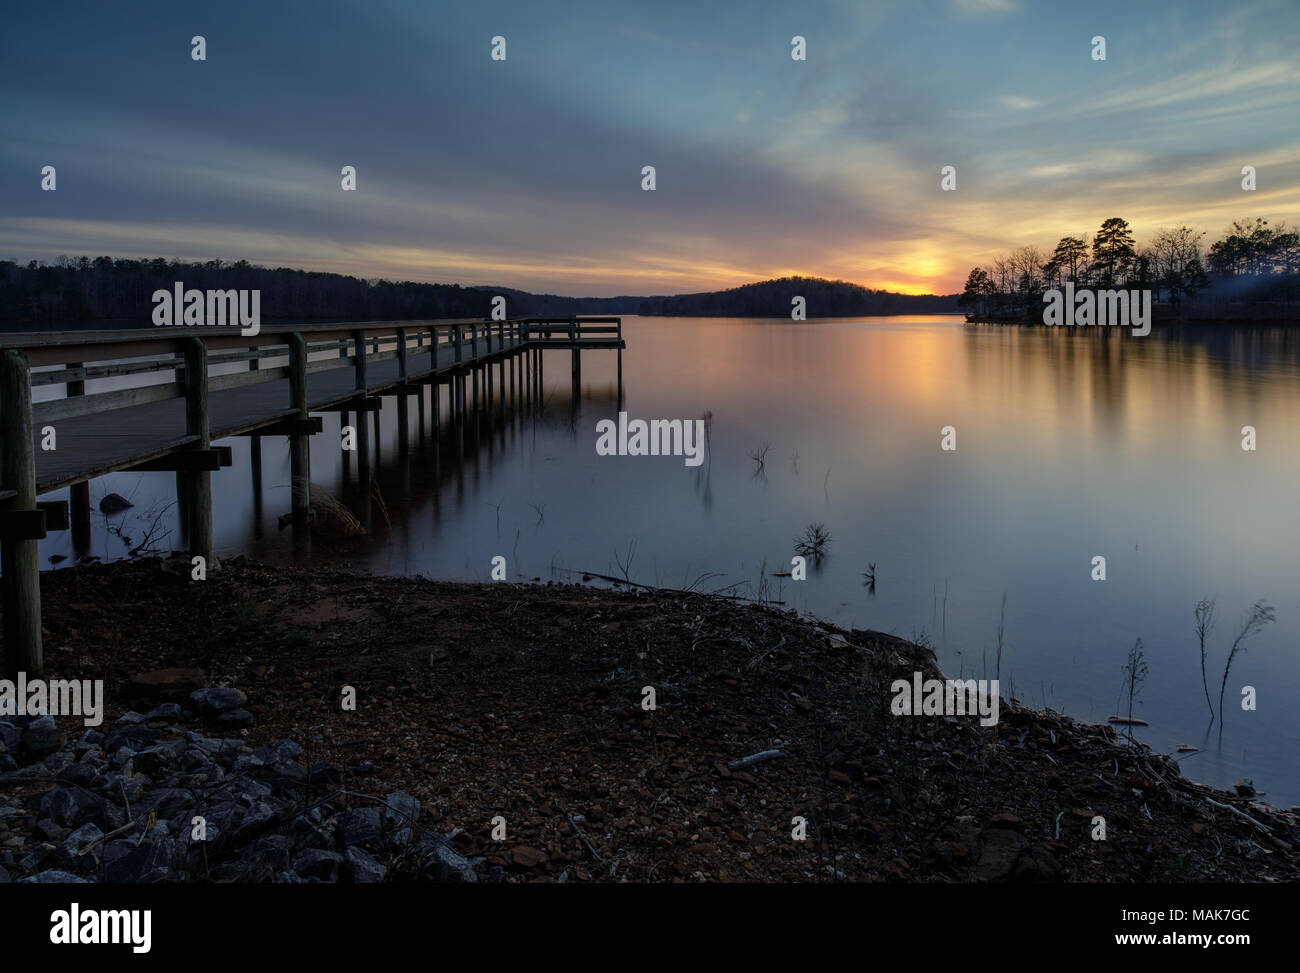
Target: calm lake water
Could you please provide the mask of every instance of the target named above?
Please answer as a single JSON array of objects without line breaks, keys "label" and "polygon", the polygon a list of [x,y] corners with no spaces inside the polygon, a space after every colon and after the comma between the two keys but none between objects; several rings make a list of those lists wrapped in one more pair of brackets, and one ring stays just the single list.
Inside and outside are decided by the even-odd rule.
[{"label": "calm lake water", "polygon": [[[547,355],[543,413],[517,409],[467,434],[459,461],[443,396],[441,447],[421,438],[413,399],[405,451],[399,443],[396,399],[384,398],[374,476],[383,509],[356,489],[357,460],[338,451],[339,415],[325,414],[325,432],[311,442],[312,479],[370,521],[370,534],[347,545],[296,545],[275,519],[290,508],[287,440],[264,438],[260,503],[251,487],[248,439],[233,440],[235,465],[213,475],[218,551],[289,563],[306,558],[379,573],[487,581],[493,555],[505,555],[511,579],[578,580],[583,571],[622,576],[648,584],[722,589],[754,594],[762,571],[789,571],[795,536],[817,521],[831,533],[828,556],[804,583],[768,576],[769,596],[838,624],[930,638],[947,674],[991,678],[1000,604],[1006,594],[1002,692],[1094,722],[1123,712],[1121,667],[1136,638],[1143,640],[1150,675],[1133,714],[1151,722],[1136,735],[1165,753],[1184,743],[1204,749],[1180,758],[1186,775],[1223,787],[1248,776],[1273,804],[1300,805],[1299,515],[1300,511],[1300,334],[1278,329],[1190,329],[1135,338],[1119,333],[970,326],[951,316],[911,316],[857,320],[624,319],[624,407],[632,418],[711,418],[707,462],[695,470],[678,457],[603,457],[596,454],[596,422],[618,414],[615,352],[584,353],[582,403],[571,409],[569,352]],[[1211,694],[1216,702],[1225,659],[1243,614],[1260,598],[1276,607],[1277,621],[1248,642],[1227,683],[1225,732],[1208,731],[1192,608],[1202,596],[1217,596],[1219,621],[1209,645]],[[146,523],[175,495],[172,474],[114,474],[92,484],[92,503],[113,490],[137,504],[121,519],[94,514],[93,553],[116,558],[128,549],[112,524],[139,543]],[[43,541],[41,555],[73,554],[69,533]],[[1258,710],[1241,710],[1242,686],[1256,687]],[[1240,448],[1245,424],[1258,430],[1258,450]],[[943,426],[956,427],[957,450],[939,448]],[[1090,579],[1095,555],[1106,557],[1107,581]],[[875,593],[862,585],[868,562],[876,564]],[[161,519],[176,544],[174,508]],[[761,470],[750,454],[770,445]]]}]

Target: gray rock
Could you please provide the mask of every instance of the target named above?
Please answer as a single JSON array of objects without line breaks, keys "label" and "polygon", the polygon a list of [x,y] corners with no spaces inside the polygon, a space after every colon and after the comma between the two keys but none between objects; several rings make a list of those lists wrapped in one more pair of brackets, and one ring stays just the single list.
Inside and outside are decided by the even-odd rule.
[{"label": "gray rock", "polygon": [[88,880],[69,872],[57,869],[49,869],[19,880],[19,884],[86,884]]},{"label": "gray rock", "polygon": [[75,756],[71,751],[65,750],[60,750],[51,754],[44,759],[40,765],[45,771],[56,774],[75,762]]},{"label": "gray rock", "polygon": [[132,752],[146,748],[155,744],[162,738],[162,734],[158,731],[141,724],[134,724],[118,728],[109,733],[102,746],[104,750],[110,753],[115,753],[124,748]]},{"label": "gray rock", "polygon": [[58,772],[57,779],[86,788],[95,786],[98,774],[94,767],[87,764],[76,763],[65,767]]},{"label": "gray rock", "polygon": [[298,854],[293,860],[293,870],[299,875],[305,878],[316,878],[323,881],[332,882],[337,880],[339,866],[344,862],[343,856],[335,852],[317,848],[308,848]]},{"label": "gray rock", "polygon": [[177,758],[174,748],[166,744],[162,744],[137,751],[132,759],[133,764],[137,771],[150,775],[154,775],[170,767],[175,763]]},{"label": "gray rock", "polygon": [[301,849],[327,846],[333,843],[333,836],[319,824],[300,816],[294,821],[289,830],[289,836],[293,841],[296,848]]},{"label": "gray rock", "polygon": [[170,842],[160,840],[146,842],[110,862],[106,861],[102,869],[102,877],[105,882],[118,884],[131,883],[155,883],[170,876]]},{"label": "gray rock", "polygon": [[286,794],[300,794],[307,780],[307,769],[299,764],[287,763],[278,763],[267,769],[264,773],[265,781],[278,792]]},{"label": "gray rock", "polygon": [[[156,810],[159,818],[175,818],[181,811],[189,814],[198,813],[190,810],[193,806],[194,797],[185,790],[177,788],[163,787],[150,792],[145,805]],[[216,816],[213,812],[218,805],[214,802],[206,818],[211,822]]]},{"label": "gray rock", "polygon": [[116,514],[133,507],[132,503],[116,493],[109,493],[101,499],[99,506],[100,512],[106,515],[111,515]]},{"label": "gray rock", "polygon": [[255,748],[252,755],[266,765],[281,763],[293,763],[301,754],[301,746],[290,740],[281,740]]},{"label": "gray rock", "polygon": [[251,727],[253,723],[253,715],[245,709],[232,709],[221,713],[218,719],[223,728],[230,729],[245,729]]},{"label": "gray rock", "polygon": [[348,810],[344,822],[344,841],[346,845],[358,845],[376,847],[382,842],[384,819],[380,809],[375,806]]},{"label": "gray rock", "polygon": [[248,846],[242,857],[269,867],[273,873],[288,870],[292,859],[292,843],[286,836],[272,833],[259,837]]},{"label": "gray rock", "polygon": [[145,714],[145,720],[150,721],[163,720],[174,721],[182,718],[183,710],[179,704],[172,702],[168,702],[160,705]]},{"label": "gray rock", "polygon": [[440,882],[477,882],[477,875],[467,859],[457,853],[445,841],[438,841],[421,867],[421,876],[428,880]]},{"label": "gray rock", "polygon": [[40,813],[66,828],[74,828],[93,819],[101,819],[104,814],[104,801],[96,794],[74,785],[57,788],[46,793],[40,801]]},{"label": "gray rock", "polygon": [[383,814],[391,832],[391,840],[400,847],[410,842],[414,833],[414,828],[418,823],[421,807],[419,800],[404,792],[389,793],[385,799],[388,806],[383,809]]},{"label": "gray rock", "polygon": [[8,884],[12,882],[12,879],[8,871],[2,866],[0,866],[0,884]]},{"label": "gray rock", "polygon": [[116,839],[98,846],[101,850],[100,858],[102,863],[111,862],[126,855],[135,850],[137,846],[135,840]]},{"label": "gray rock", "polygon": [[71,833],[64,839],[61,850],[64,860],[87,862],[91,861],[88,857],[79,855],[80,851],[92,842],[102,838],[104,832],[95,823],[86,823]]},{"label": "gray rock", "polygon": [[116,726],[134,725],[145,722],[146,718],[144,715],[132,710],[124,714],[115,721]]},{"label": "gray rock", "polygon": [[10,721],[0,721],[0,740],[3,744],[7,752],[16,753],[21,748],[22,730]]},{"label": "gray rock", "polygon": [[50,716],[42,715],[31,721],[22,735],[22,743],[29,753],[37,757],[44,757],[58,750],[64,745],[66,734],[56,726],[54,719]]},{"label": "gray rock", "polygon": [[365,850],[359,847],[353,846],[346,849],[345,858],[348,870],[354,882],[361,884],[372,884],[384,882],[387,872],[386,867],[379,862]]},{"label": "gray rock", "polygon": [[235,710],[243,706],[247,699],[244,693],[235,688],[223,688],[215,687],[196,690],[190,694],[189,699],[201,713],[207,716],[215,716],[227,711]]},{"label": "gray rock", "polygon": [[241,843],[243,838],[254,833],[271,824],[277,816],[277,808],[266,802],[258,801],[244,811],[238,823],[235,827],[232,836],[237,844]]}]

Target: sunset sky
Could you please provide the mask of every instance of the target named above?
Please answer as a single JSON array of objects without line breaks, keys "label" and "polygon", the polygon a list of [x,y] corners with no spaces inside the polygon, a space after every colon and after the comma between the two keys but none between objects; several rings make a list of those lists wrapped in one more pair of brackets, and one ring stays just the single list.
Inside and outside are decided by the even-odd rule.
[{"label": "sunset sky", "polygon": [[[174,3],[63,3],[7,9],[0,39],[0,258],[54,260],[59,254],[238,259],[375,277],[501,285],[568,295],[664,294],[715,289],[787,274],[821,275],[909,293],[959,291],[971,266],[1009,248],[1093,232],[1105,217],[1127,217],[1141,241],[1161,226],[1189,222],[1216,238],[1234,218],[1300,221],[1300,5],[1293,3],[1036,3],[1001,0],[866,2],[475,2],[245,3],[233,0],[181,10]],[[957,166],[957,192],[939,191],[941,166]],[[57,191],[40,191],[40,168],[57,166]],[[1258,168],[1258,191],[1241,191],[1241,166]],[[342,166],[357,167],[358,192],[340,190]],[[807,37],[807,62],[790,59],[792,35]],[[191,61],[190,37],[206,37],[207,61]],[[657,167],[657,191],[641,191],[641,167]],[[1107,61],[1090,59],[1092,36],[1106,37]],[[506,37],[507,60],[489,58],[492,36]]]}]

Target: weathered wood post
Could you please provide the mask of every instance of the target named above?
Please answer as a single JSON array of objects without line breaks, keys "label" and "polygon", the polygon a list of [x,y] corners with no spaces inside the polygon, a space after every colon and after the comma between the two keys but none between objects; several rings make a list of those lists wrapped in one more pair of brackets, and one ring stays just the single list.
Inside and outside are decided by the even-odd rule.
[{"label": "weathered wood post", "polygon": [[356,379],[355,386],[358,395],[363,396],[367,394],[366,361],[366,349],[364,332],[358,329],[353,331],[353,340],[355,348],[354,370]]},{"label": "weathered wood post", "polygon": [[[79,556],[87,554],[90,548],[91,518],[89,480],[71,485],[69,492],[70,500],[70,523],[74,552]],[[69,381],[66,385],[66,394],[69,398],[85,394],[85,379]],[[68,364],[69,368],[78,369],[83,367],[83,362],[73,362]]]},{"label": "weathered wood post", "polygon": [[[398,426],[398,439],[399,455],[405,456],[408,450],[409,428],[409,421],[407,396],[410,389],[403,387],[399,387],[396,403]],[[404,384],[408,378],[407,346],[407,332],[405,328],[396,328],[396,349],[399,377]]]},{"label": "weathered wood post", "polygon": [[258,538],[262,536],[261,525],[263,509],[262,482],[262,462],[261,435],[250,435],[249,440],[252,497],[254,524],[254,537]]},{"label": "weathered wood post", "polygon": [[358,455],[358,476],[368,499],[371,482],[370,445],[369,425],[366,420],[365,404],[362,400],[368,392],[366,361],[366,341],[364,331],[357,329],[352,332],[355,349],[355,379],[356,391],[359,398],[356,425],[356,443]]},{"label": "weathered wood post", "polygon": [[[200,338],[184,338],[184,352],[186,379],[186,415],[187,433],[198,437],[197,449],[208,450],[210,446],[209,406],[206,347]],[[191,470],[182,474],[185,478],[185,500],[189,507],[188,514],[183,513],[190,525],[189,548],[191,556],[202,556],[211,568],[213,549],[211,474],[208,470]]]},{"label": "weathered wood post", "polygon": [[[464,377],[458,366],[452,373],[452,385],[449,389],[449,397],[453,423],[461,421],[464,412],[465,398]],[[459,365],[463,358],[463,342],[462,325],[454,325],[454,361]]]},{"label": "weathered wood post", "polygon": [[471,325],[471,372],[472,394],[472,409],[477,412],[479,405],[478,327],[476,323]]},{"label": "weathered wood post", "polygon": [[580,363],[580,351],[576,344],[580,334],[575,318],[569,320],[569,338],[572,346],[572,386],[571,390],[572,404],[576,407],[580,397],[581,368]]},{"label": "weathered wood post", "polygon": [[[43,672],[43,656],[38,546],[36,539],[6,537],[0,540],[0,568],[3,572],[3,598],[6,672],[12,677],[21,671],[33,677]],[[28,360],[20,350],[6,350],[0,358],[0,447],[3,453],[0,489],[14,491],[14,497],[0,503],[3,510],[36,510],[35,463],[32,436],[31,386]]]},{"label": "weathered wood post", "polygon": [[[346,484],[350,478],[351,468],[351,451],[343,450],[341,463],[342,467],[343,482]],[[348,425],[349,411],[345,409],[340,412],[340,431]]]},{"label": "weathered wood post", "polygon": [[[295,525],[307,524],[310,516],[310,455],[309,450],[310,436],[304,431],[290,434],[291,490],[291,518]],[[294,332],[287,337],[290,367],[290,407],[296,411],[296,419],[302,424],[308,419],[307,400],[307,368],[308,350],[306,341],[301,333]]]}]

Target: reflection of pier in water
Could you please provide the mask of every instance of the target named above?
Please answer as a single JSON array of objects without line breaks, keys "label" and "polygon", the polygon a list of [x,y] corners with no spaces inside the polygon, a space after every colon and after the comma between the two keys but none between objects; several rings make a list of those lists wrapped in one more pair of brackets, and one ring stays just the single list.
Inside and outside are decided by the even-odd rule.
[{"label": "reflection of pier in water", "polygon": [[[459,460],[491,450],[511,414],[545,415],[543,368],[545,350],[569,350],[572,376],[569,411],[575,416],[581,396],[581,351],[609,349],[619,354],[615,395],[621,402],[623,342],[620,319],[573,317],[491,322],[393,322],[262,329],[255,337],[217,329],[0,335],[0,556],[2,560],[6,670],[36,675],[43,669],[37,541],[49,531],[71,529],[77,554],[90,549],[89,480],[116,471],[174,471],[182,540],[190,555],[211,562],[213,547],[211,472],[233,463],[232,448],[212,443],[233,436],[249,436],[255,514],[261,515],[262,438],[285,436],[289,445],[292,502],[284,523],[294,525],[295,545],[310,551],[310,439],[323,429],[320,411],[355,415],[357,482],[369,486],[380,464],[378,426],[382,396],[397,398],[398,448],[409,493],[410,398],[416,398],[417,452],[434,442],[433,462],[441,462],[443,438],[449,438]],[[32,403],[32,387],[61,386],[65,395]],[[37,496],[68,487],[70,500],[38,503]],[[103,380],[119,387],[87,391],[86,384]]]},{"label": "reflection of pier in water", "polygon": [[[623,387],[617,383],[545,393],[529,361],[519,384],[491,394],[487,389],[476,405],[471,395],[463,421],[456,421],[449,405],[453,392],[432,384],[426,394],[394,397],[392,410],[373,409],[362,413],[341,411],[340,426],[352,425],[357,431],[357,451],[343,453],[335,494],[357,517],[367,532],[390,530],[409,542],[411,526],[425,509],[432,511],[435,526],[442,517],[448,482],[456,486],[451,495],[457,509],[477,500],[480,479],[541,425],[574,429],[579,406],[607,406],[614,411],[623,408]],[[253,463],[254,540],[262,540],[264,527],[261,462]],[[295,560],[312,559],[311,534],[299,531],[293,537]],[[384,431],[396,426],[396,439],[385,444]],[[280,517],[282,525],[291,521],[288,515]],[[259,450],[255,439],[252,444],[255,458]],[[366,427],[363,447],[362,426]]]}]

